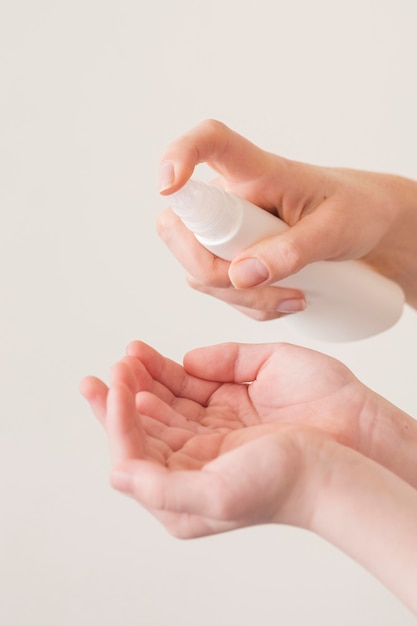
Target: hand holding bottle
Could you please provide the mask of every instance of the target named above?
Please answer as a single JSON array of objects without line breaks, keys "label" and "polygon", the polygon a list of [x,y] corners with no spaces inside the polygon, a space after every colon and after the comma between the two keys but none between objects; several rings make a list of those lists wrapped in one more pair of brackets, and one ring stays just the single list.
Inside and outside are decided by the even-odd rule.
[{"label": "hand holding bottle", "polygon": [[[361,261],[322,261],[313,263],[278,283],[279,287],[297,288],[303,291],[308,304],[307,309],[291,319],[295,324],[297,331],[317,339],[329,341],[351,341],[366,338],[388,329],[400,319],[403,309],[404,295],[398,284],[375,271]],[[248,201],[217,186],[192,179],[170,197],[171,207],[201,244],[218,257],[231,261],[239,255],[242,250],[286,231],[288,227],[282,220]]]},{"label": "hand holding bottle", "polygon": [[215,257],[200,246],[168,208],[158,219],[159,234],[186,270],[192,287],[221,299],[258,319],[272,319],[284,313],[302,310],[305,305],[304,294],[299,290],[275,287],[271,285],[315,261],[361,259],[381,273],[395,280],[403,289],[409,304],[417,307],[417,258],[415,254],[415,242],[417,238],[417,183],[400,177],[345,169],[319,167],[291,161],[262,150],[218,121],[206,121],[172,143],[165,152],[161,161],[161,193],[168,195],[183,186],[198,163],[205,162],[217,173],[216,183],[281,217],[290,227],[286,232],[262,241],[240,253],[231,264]]}]

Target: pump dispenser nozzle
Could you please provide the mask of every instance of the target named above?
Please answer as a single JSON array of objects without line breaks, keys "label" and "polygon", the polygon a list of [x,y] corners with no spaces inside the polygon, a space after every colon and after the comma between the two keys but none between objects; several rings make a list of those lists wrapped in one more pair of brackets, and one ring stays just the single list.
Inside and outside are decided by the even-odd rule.
[{"label": "pump dispenser nozzle", "polygon": [[[217,238],[220,233],[230,233],[239,221],[240,213],[239,208],[236,203],[226,196],[224,190],[214,185],[207,185],[195,180],[189,180],[181,190],[171,195],[172,208],[182,220],[189,230],[193,231],[196,236],[211,239]],[[227,203],[229,206],[225,209]]]}]

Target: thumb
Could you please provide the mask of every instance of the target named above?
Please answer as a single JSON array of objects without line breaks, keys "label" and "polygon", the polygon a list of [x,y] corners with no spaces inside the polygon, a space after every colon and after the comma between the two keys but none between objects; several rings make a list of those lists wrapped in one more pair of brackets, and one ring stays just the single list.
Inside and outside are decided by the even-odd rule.
[{"label": "thumb", "polygon": [[229,269],[229,277],[234,287],[240,289],[276,282],[294,274],[310,263],[323,260],[340,259],[343,255],[343,250],[341,244],[343,237],[341,225],[334,225],[334,219],[322,212],[308,215],[282,233],[276,236],[264,239],[243,251],[232,262]]}]

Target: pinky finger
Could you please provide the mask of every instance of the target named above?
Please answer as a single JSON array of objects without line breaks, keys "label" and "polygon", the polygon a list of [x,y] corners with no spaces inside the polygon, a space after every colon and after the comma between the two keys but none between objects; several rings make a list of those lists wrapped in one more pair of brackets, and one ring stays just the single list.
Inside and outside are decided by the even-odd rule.
[{"label": "pinky finger", "polygon": [[79,388],[81,393],[89,404],[94,414],[100,423],[105,427],[106,409],[108,390],[107,385],[99,379],[89,375],[81,380]]}]

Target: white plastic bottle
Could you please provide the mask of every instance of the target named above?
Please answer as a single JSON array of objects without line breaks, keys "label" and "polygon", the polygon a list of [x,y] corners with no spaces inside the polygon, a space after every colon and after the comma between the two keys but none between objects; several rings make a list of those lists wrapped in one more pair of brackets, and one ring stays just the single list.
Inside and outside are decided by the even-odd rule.
[{"label": "white plastic bottle", "polygon": [[[404,295],[399,285],[378,273],[361,261],[321,261],[310,264],[297,273],[275,284],[301,290],[305,295],[307,306],[304,311],[286,316],[293,322],[297,329],[315,339],[327,341],[352,341],[372,336],[389,328],[401,317],[404,303]],[[284,231],[288,226],[279,218],[234,194],[225,191],[218,187],[195,180],[189,180],[181,189],[170,196],[172,209],[195,235],[198,241],[217,256],[230,261],[240,252],[256,242]]]}]

